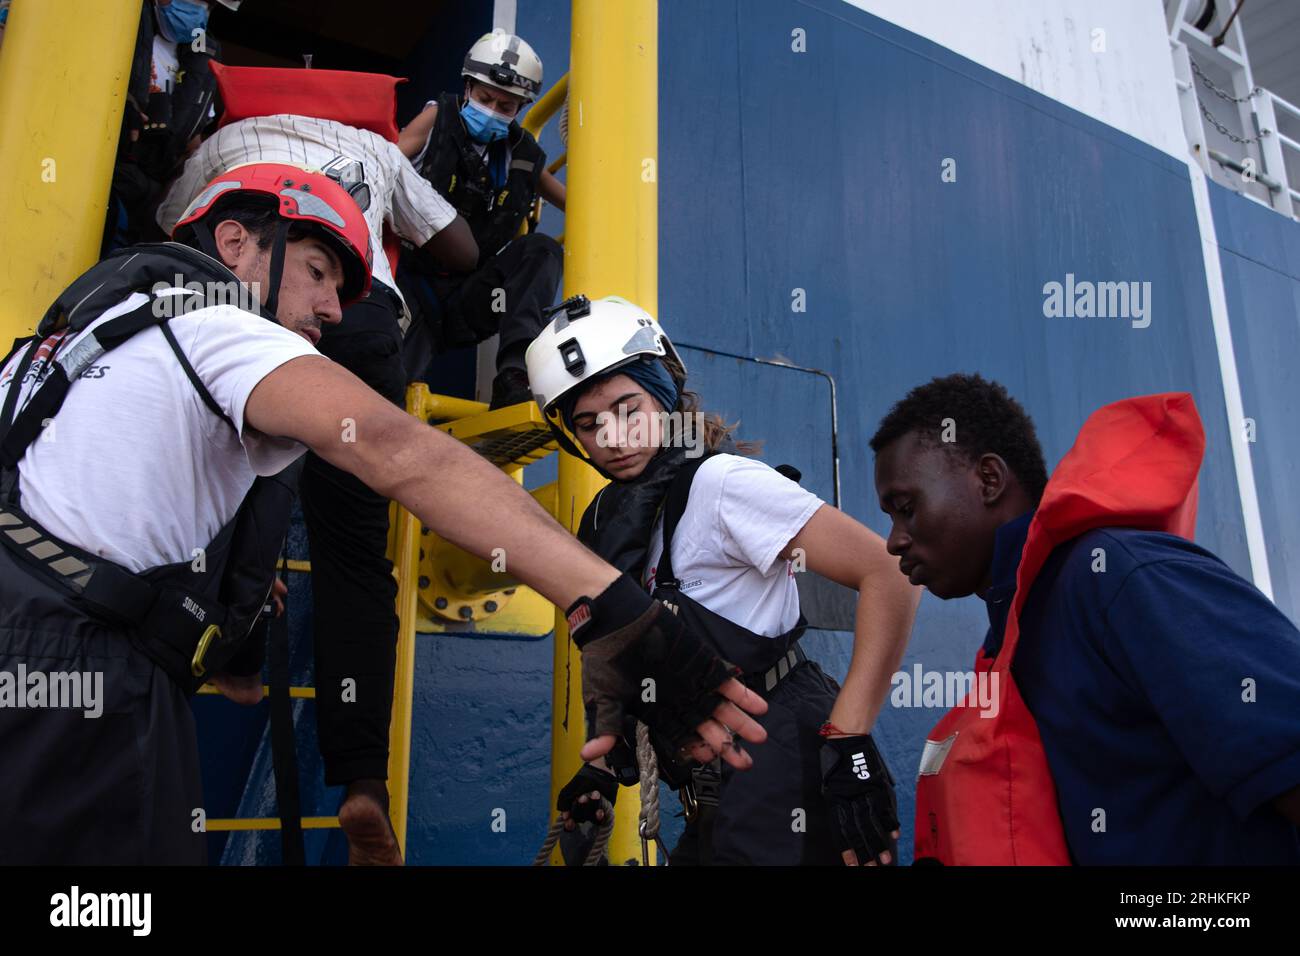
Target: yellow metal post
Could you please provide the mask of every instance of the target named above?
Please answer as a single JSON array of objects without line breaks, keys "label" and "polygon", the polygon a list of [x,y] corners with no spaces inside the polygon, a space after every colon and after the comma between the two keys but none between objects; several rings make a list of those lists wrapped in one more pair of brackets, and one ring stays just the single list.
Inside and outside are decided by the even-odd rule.
[{"label": "yellow metal post", "polygon": [[[401,853],[405,859],[409,800],[409,787],[415,648],[418,593],[420,522],[410,511],[399,505],[396,509],[396,540],[394,562],[399,576],[396,609],[399,623],[390,732],[390,755],[388,767],[388,784],[390,795],[390,817]],[[419,390],[414,386],[407,390],[407,411],[412,414],[420,413]]]},{"label": "yellow metal post", "polygon": [[[568,129],[569,190],[566,211],[564,270],[565,296],[581,293],[593,298],[618,293],[653,313],[657,312],[657,0],[573,0]],[[559,791],[580,766],[579,751],[585,739],[578,653],[569,640],[562,608],[556,617],[552,737],[552,809]],[[604,481],[589,466],[562,452],[558,468],[558,519],[575,531],[583,512]],[[641,859],[637,822],[638,793],[633,788],[618,804],[615,829],[607,849],[610,862],[620,864]]]},{"label": "yellow metal post", "polygon": [[7,352],[10,339],[28,334],[56,296],[98,257],[142,0],[13,0],[0,56],[0,158],[6,177],[0,192],[0,354]]}]

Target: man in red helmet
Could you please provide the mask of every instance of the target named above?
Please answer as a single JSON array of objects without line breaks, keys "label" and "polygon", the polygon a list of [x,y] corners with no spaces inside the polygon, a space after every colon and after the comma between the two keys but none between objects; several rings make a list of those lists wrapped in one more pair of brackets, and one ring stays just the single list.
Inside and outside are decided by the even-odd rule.
[{"label": "man in red helmet", "polygon": [[[397,841],[386,816],[390,729],[397,643],[396,584],[387,554],[390,502],[350,475],[310,452],[305,458],[299,483],[299,499],[311,557],[311,630],[317,699],[313,708],[326,785],[347,788],[339,818],[354,862],[399,864]],[[479,258],[469,225],[410,165],[397,147],[375,132],[327,119],[289,114],[250,117],[227,124],[204,142],[172,185],[158,210],[158,225],[170,233],[208,183],[236,165],[249,162],[287,162],[318,167],[346,188],[365,215],[374,252],[372,290],[362,299],[344,309],[341,323],[324,327],[315,348],[395,404],[402,407],[408,378],[401,359],[408,312],[381,247],[386,229],[417,247],[419,256],[448,269],[468,269]]]},{"label": "man in red helmet", "polygon": [[[717,754],[742,769],[750,763],[731,735],[759,743],[763,731],[746,715],[767,709],[679,621],[560,528],[515,482],[453,439],[405,414],[313,348],[323,326],[339,322],[342,304],[362,296],[370,284],[370,243],[362,214],[343,187],[323,175],[281,164],[252,164],[214,179],[180,219],[176,242],[126,248],[88,270],[55,300],[31,338],[20,340],[0,366],[0,747],[5,769],[0,794],[0,863],[200,863],[205,858],[205,821],[189,695],[214,675],[255,673],[246,637],[269,593],[287,522],[290,494],[277,478],[308,449],[404,505],[438,533],[482,557],[504,547],[516,575],[569,612],[573,639],[584,651],[584,694],[608,723],[628,710],[707,761]],[[656,681],[657,701],[640,700],[645,679]]]}]

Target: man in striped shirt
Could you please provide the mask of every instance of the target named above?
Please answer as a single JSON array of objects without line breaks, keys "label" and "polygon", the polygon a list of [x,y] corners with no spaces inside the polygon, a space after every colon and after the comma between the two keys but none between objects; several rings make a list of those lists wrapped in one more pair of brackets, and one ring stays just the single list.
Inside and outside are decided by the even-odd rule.
[{"label": "man in striped shirt", "polygon": [[[300,484],[300,498],[311,550],[316,684],[318,729],[327,785],[349,787],[339,818],[349,840],[350,860],[357,863],[400,863],[396,840],[388,822],[386,776],[397,628],[395,609],[396,587],[387,557],[388,501],[352,475],[308,452]],[[344,310],[341,324],[324,326],[317,349],[395,404],[402,405],[407,380],[401,360],[402,338],[409,323],[409,312],[382,249],[384,228],[411,243],[434,268],[462,271],[473,267],[480,253],[467,222],[412,166],[396,145],[373,132],[324,119],[284,114],[241,119],[216,131],[189,160],[158,209],[157,222],[168,234],[191,201],[215,176],[248,162],[282,162],[325,171],[347,188],[366,216],[374,256],[372,289],[368,296]],[[346,679],[356,681],[346,704],[340,687]]]}]

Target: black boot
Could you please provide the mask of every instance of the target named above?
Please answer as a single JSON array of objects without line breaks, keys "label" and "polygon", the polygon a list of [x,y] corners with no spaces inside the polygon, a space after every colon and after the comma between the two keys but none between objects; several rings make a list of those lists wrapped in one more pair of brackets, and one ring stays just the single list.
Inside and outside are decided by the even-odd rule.
[{"label": "black boot", "polygon": [[499,372],[493,382],[490,409],[493,410],[533,400],[526,371],[516,367],[507,367]]}]

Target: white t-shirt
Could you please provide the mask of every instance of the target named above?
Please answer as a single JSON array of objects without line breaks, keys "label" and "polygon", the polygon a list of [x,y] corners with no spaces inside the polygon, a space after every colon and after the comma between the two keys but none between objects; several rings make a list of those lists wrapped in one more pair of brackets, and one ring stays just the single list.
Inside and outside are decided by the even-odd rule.
[{"label": "white t-shirt", "polygon": [[[760,461],[722,453],[707,460],[696,473],[687,504],[673,536],[673,569],[683,593],[712,611],[764,637],[777,637],[796,625],[800,611],[797,587],[790,561],[778,561],[778,555],[824,503],[821,499]],[[663,548],[662,516],[654,527],[642,583],[652,592]]]},{"label": "white t-shirt", "polygon": [[[18,463],[22,509],[53,535],[135,571],[193,558],[194,549],[206,547],[235,512],[256,476],[276,474],[306,451],[298,442],[266,436],[244,426],[244,405],[253,388],[270,372],[291,359],[319,354],[306,340],[275,323],[228,305],[216,305],[173,318],[169,324],[180,346],[217,404],[241,431],[242,440],[205,405],[158,327],[144,330],[104,355],[71,385],[62,408]],[[0,370],[0,408],[5,400],[18,366],[29,345]],[[90,329],[147,301],[139,292],[99,317]],[[20,386],[19,409],[30,399],[40,354]],[[58,342],[56,358],[85,335]]]}]

